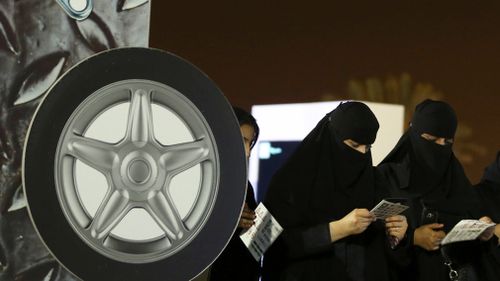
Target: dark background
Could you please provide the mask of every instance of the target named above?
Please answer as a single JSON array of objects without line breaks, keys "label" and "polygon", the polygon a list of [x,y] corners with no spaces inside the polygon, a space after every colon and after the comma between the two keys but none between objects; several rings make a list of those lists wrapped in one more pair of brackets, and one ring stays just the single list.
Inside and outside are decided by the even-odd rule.
[{"label": "dark background", "polygon": [[411,78],[413,87],[421,92],[438,93],[457,110],[460,123],[466,126],[455,146],[467,172],[473,182],[478,181],[486,164],[491,162],[500,146],[500,130],[498,105],[500,89],[500,4],[496,1],[352,1],[255,1],[153,1],[150,40],[150,46],[173,52],[197,65],[215,81],[232,103],[248,109],[254,104],[302,102],[349,98],[349,81],[361,81],[362,86],[372,78],[383,82],[387,79],[406,75]]}]

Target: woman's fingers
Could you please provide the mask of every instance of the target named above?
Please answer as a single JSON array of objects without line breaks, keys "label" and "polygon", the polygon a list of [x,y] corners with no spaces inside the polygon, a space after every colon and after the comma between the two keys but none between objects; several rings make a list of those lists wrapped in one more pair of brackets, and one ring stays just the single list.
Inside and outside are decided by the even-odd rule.
[{"label": "woman's fingers", "polygon": [[406,217],[401,215],[395,215],[397,216],[392,216],[385,219],[385,220],[387,223],[392,222],[401,222],[406,221]]},{"label": "woman's fingers", "polygon": [[243,210],[242,215],[241,213],[241,218],[249,219],[250,220],[254,220],[256,217],[254,212],[250,210],[246,211],[248,210]]},{"label": "woman's fingers", "polygon": [[244,228],[250,228],[254,223],[254,221],[253,220],[243,219],[245,218],[240,218],[240,220],[238,224],[239,227]]},{"label": "woman's fingers", "polygon": [[254,220],[256,217],[255,212],[249,208],[247,204],[245,202],[244,206],[243,211],[242,211],[238,225],[239,227],[247,229],[254,225]]},{"label": "woman's fingers", "polygon": [[393,228],[402,228],[403,226],[402,222],[389,222],[391,223],[386,223],[386,227],[390,229]]},{"label": "woman's fingers", "polygon": [[367,219],[373,221],[375,218],[373,214],[368,211],[370,210],[366,209],[355,209],[354,212],[355,216],[359,218]]}]

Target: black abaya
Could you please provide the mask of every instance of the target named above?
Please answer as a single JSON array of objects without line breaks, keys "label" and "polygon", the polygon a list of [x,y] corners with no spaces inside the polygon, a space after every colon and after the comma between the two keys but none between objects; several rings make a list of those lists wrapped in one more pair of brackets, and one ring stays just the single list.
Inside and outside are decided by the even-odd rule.
[{"label": "black abaya", "polygon": [[[410,206],[409,229],[410,240],[413,241],[413,234],[415,229],[422,225],[436,222],[444,225],[443,230],[448,233],[461,219],[476,219],[480,218],[479,202],[475,193],[459,162],[453,154],[451,144],[441,145],[423,138],[421,134],[425,133],[452,140],[458,123],[455,114],[449,105],[443,102],[427,100],[417,106],[410,129],[403,135],[397,145],[378,167],[390,183],[391,195],[397,197],[407,198]],[[444,260],[439,250],[433,251],[428,251],[417,246],[412,246],[414,258],[411,265],[404,273],[403,280],[433,281],[449,281],[449,270],[444,264]],[[479,242],[467,242],[445,246],[445,252],[454,254],[450,257],[455,261],[460,261],[460,266],[474,263],[474,259],[480,255]],[[429,209],[434,216],[430,216],[434,221],[427,220]]]},{"label": "black abaya", "polygon": [[[213,264],[212,263],[209,281],[258,281],[260,274],[260,263],[255,260],[239,237],[242,231],[242,228],[237,228],[224,250]],[[245,202],[251,210],[255,210],[257,206],[254,195],[253,188],[249,182],[248,184]]]},{"label": "black abaya", "polygon": [[366,144],[373,143],[378,127],[378,122],[366,105],[356,102],[349,102],[341,105],[323,118],[302,142],[287,162],[274,176],[270,184],[264,203],[284,229],[283,233],[267,252],[264,258],[263,281],[298,281],[347,280],[364,281],[390,281],[389,261],[385,254],[394,252],[389,246],[383,222],[378,221],[373,223],[361,234],[349,236],[332,243],[329,228],[329,222],[341,219],[355,208],[371,208],[387,194],[375,181],[376,176],[372,165],[370,152],[363,154],[345,145],[342,141],[349,138],[359,143]]},{"label": "black abaya", "polygon": [[[487,167],[482,178],[480,183],[476,185],[476,189],[480,197],[482,203],[486,209],[486,213],[495,223],[500,223],[500,152],[499,152],[495,161]],[[500,248],[498,238],[495,236],[490,242],[483,246],[483,254],[481,262],[482,266],[482,270],[485,274],[485,280],[500,280]]]}]

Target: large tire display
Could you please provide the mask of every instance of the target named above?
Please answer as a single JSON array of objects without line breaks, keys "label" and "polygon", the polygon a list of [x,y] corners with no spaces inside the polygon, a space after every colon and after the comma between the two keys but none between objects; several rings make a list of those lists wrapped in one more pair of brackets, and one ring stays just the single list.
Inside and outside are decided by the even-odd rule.
[{"label": "large tire display", "polygon": [[31,219],[43,241],[55,257],[69,270],[84,280],[188,280],[196,276],[212,262],[223,249],[235,229],[244,200],[246,179],[246,163],[238,124],[228,102],[210,79],[194,66],[174,55],[162,51],[142,48],[124,48],[102,52],[81,62],[66,73],[56,82],[38,108],[29,130],[23,158],[23,180]]}]

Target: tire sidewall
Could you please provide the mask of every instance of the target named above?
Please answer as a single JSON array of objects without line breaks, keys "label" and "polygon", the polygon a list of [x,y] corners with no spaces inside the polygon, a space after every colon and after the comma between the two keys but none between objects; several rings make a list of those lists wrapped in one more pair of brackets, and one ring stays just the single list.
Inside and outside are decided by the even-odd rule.
[{"label": "tire sidewall", "polygon": [[[214,83],[198,69],[186,61],[174,55],[158,50],[139,48],[124,48],[104,52],[83,61],[66,73],[51,89],[37,110],[26,140],[23,175],[25,190],[31,218],[40,236],[53,255],[69,270],[84,280],[188,280],[194,277],[207,267],[221,252],[235,230],[244,200],[245,194],[244,188],[234,188],[246,186],[246,160],[238,124],[228,102]],[[219,186],[211,213],[203,227],[185,247],[167,258],[154,262],[138,264],[120,262],[101,255],[88,246],[72,229],[62,211],[57,194],[54,179],[55,156],[58,142],[66,123],[79,105],[89,96],[101,88],[113,83],[129,79],[141,79],[154,81],[173,88],[189,99],[203,115],[213,134],[218,152],[219,166]]]}]

